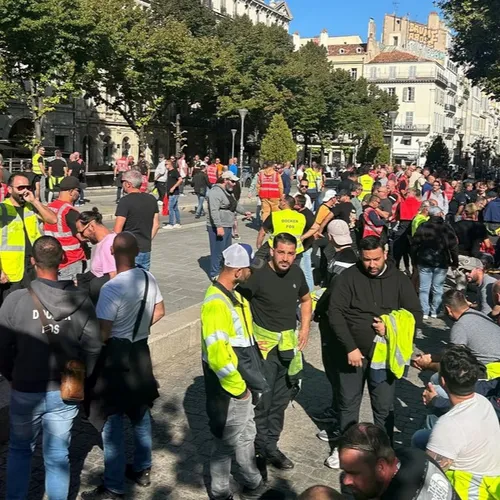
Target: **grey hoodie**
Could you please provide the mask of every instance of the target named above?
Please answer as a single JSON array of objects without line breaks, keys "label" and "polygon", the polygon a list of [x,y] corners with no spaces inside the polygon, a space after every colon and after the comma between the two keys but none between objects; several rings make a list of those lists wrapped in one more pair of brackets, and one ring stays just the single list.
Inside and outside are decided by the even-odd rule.
[{"label": "grey hoodie", "polygon": [[[12,382],[12,389],[24,392],[45,392],[59,389],[61,369],[49,341],[47,334],[43,332],[39,315],[28,290],[18,290],[7,296],[0,310],[0,373]],[[53,330],[65,354],[64,362],[74,358],[85,362],[88,377],[93,370],[102,347],[99,326],[94,307],[86,291],[76,288],[72,281],[61,281],[57,282],[36,279],[31,285],[43,306],[46,317],[53,326]]]},{"label": "grey hoodie", "polygon": [[[221,184],[215,184],[209,191],[207,197],[208,207],[207,222],[207,226],[218,228],[232,227],[235,220],[235,212],[245,215],[245,212],[240,204],[236,202],[232,194],[227,192]],[[230,210],[231,198],[234,200],[235,208],[233,211]]]}]

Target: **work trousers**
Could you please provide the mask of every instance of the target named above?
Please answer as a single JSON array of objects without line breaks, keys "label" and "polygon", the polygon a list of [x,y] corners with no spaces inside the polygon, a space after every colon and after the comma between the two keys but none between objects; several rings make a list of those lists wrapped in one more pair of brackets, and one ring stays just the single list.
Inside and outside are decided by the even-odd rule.
[{"label": "work trousers", "polygon": [[265,221],[270,214],[279,210],[279,198],[275,199],[262,199],[261,202],[262,202],[261,209],[261,215],[262,221]]},{"label": "work trousers", "polygon": [[277,448],[278,443],[284,424],[285,411],[290,401],[291,395],[291,387],[288,377],[288,363],[284,363],[280,360],[277,346],[269,352],[266,360],[263,363],[263,372],[268,384],[270,388],[269,392],[263,394],[261,399],[255,410],[255,421],[257,432],[255,443],[255,447],[256,453],[261,455],[272,454]]},{"label": "work trousers", "polygon": [[372,380],[370,372],[370,360],[364,359],[362,367],[353,367],[347,364],[346,357],[338,366],[339,388],[338,397],[339,407],[340,429],[343,433],[351,424],[359,422],[359,414],[365,383],[367,383],[372,407],[374,422],[377,425],[385,429],[392,443],[394,431],[394,413],[395,379],[393,375],[389,372],[387,374],[387,380],[383,382],[377,383]]},{"label": "work trousers", "polygon": [[339,348],[332,340],[333,333],[329,324],[328,316],[325,314],[320,318],[319,327],[321,342],[321,348],[322,360],[326,376],[332,388],[332,402],[331,407],[338,415],[338,389],[339,385],[337,363],[335,353]]}]

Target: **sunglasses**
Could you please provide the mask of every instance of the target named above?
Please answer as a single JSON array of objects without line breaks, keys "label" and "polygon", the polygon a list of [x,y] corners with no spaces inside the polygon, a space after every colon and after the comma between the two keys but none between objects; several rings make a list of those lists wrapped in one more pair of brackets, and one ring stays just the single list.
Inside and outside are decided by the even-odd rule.
[{"label": "sunglasses", "polygon": [[79,234],[83,236],[85,231],[94,221],[89,222],[86,226],[85,224],[84,228],[80,231],[78,231],[78,235]]},{"label": "sunglasses", "polygon": [[306,189],[308,188],[308,185],[300,185],[300,188],[303,189],[303,188]]},{"label": "sunglasses", "polygon": [[20,191],[21,190],[27,190],[31,191],[32,190],[32,186],[30,185],[20,185],[18,186],[14,186],[15,188],[16,189]]}]

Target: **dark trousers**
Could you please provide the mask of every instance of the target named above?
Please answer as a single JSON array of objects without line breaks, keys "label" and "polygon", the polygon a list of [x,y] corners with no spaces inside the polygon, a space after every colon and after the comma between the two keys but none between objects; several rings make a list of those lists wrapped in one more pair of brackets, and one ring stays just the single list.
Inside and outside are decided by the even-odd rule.
[{"label": "dark trousers", "polygon": [[284,425],[285,411],[290,401],[291,395],[291,387],[288,378],[288,367],[283,364],[278,355],[277,347],[270,351],[267,358],[263,363],[263,372],[268,384],[270,388],[269,392],[263,394],[261,399],[255,409],[255,421],[257,432],[255,443],[256,453],[263,455],[269,454],[276,450],[278,441]]},{"label": "dark trousers", "polygon": [[370,362],[364,358],[362,368],[357,368],[347,365],[347,361],[345,358],[339,366],[339,371],[338,375],[339,379],[339,407],[340,429],[343,433],[351,424],[359,422],[359,414],[365,382],[367,382],[375,424],[385,429],[392,443],[394,431],[394,411],[395,381],[394,376],[389,372],[387,376],[387,381],[379,383],[372,382],[370,375]]},{"label": "dark trousers", "polygon": [[158,182],[157,180],[156,185],[156,186],[158,193],[158,200],[162,202],[163,202],[166,192],[166,182]]},{"label": "dark trousers", "polygon": [[208,236],[209,234],[210,256],[210,266],[209,277],[212,279],[219,275],[222,265],[223,255],[223,251],[227,249],[231,245],[232,237],[231,238],[232,227],[224,227],[224,237],[217,236],[216,228],[212,226],[207,226]]},{"label": "dark trousers", "polygon": [[401,261],[403,258],[405,267],[407,270],[409,268],[410,260],[410,244],[409,239],[411,228],[411,221],[401,221],[397,230],[393,234],[392,250],[394,259],[396,263],[397,268],[399,269]]},{"label": "dark trousers", "polygon": [[325,314],[321,316],[319,323],[319,328],[321,340],[321,348],[322,360],[326,376],[332,388],[332,402],[331,406],[336,413],[338,413],[338,389],[339,383],[338,376],[338,372],[335,353],[339,347],[332,342],[333,333],[329,325],[328,316]]}]

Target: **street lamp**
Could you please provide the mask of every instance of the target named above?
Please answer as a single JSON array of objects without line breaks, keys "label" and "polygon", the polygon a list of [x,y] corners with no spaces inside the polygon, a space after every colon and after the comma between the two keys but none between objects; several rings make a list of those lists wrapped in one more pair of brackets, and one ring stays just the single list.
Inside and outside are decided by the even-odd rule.
[{"label": "street lamp", "polygon": [[238,110],[241,118],[241,126],[240,147],[240,160],[239,158],[240,166],[240,177],[241,175],[243,166],[244,144],[244,125],[245,117],[247,116],[248,112],[247,108],[243,108]]},{"label": "street lamp", "polygon": [[391,111],[388,113],[391,120],[391,130],[390,157],[390,161],[389,163],[392,167],[393,163],[393,158],[394,138],[394,129],[395,121],[398,115],[398,111]]},{"label": "street lamp", "polygon": [[235,138],[237,131],[237,129],[231,129],[232,137],[232,156],[230,157],[234,158],[235,150]]},{"label": "street lamp", "polygon": [[464,133],[460,133],[458,134],[459,138],[459,167],[462,166],[462,157],[463,143]]}]

